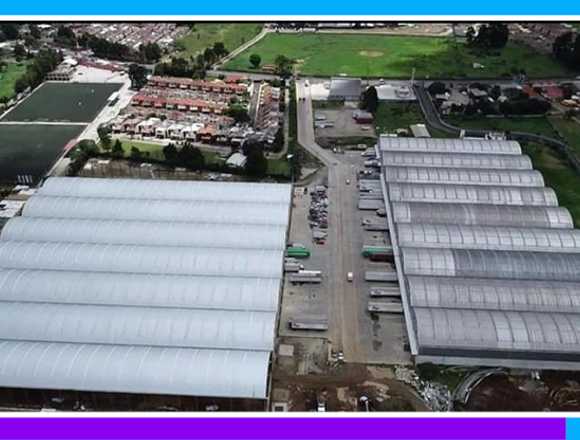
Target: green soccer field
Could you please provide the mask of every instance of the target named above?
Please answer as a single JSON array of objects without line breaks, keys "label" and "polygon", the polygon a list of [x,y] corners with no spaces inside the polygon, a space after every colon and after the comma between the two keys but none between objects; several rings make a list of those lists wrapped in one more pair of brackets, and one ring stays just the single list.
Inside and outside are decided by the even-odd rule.
[{"label": "green soccer field", "polygon": [[85,129],[84,125],[45,125],[39,124],[23,125],[0,124],[0,181],[4,182],[16,180],[17,175],[29,175],[36,182],[47,172],[64,150],[68,143],[75,139]]},{"label": "green soccer field", "polygon": [[63,122],[88,123],[92,121],[106,104],[108,97],[114,92],[120,89],[121,84],[73,83],[46,82],[30,96],[5,116],[1,121],[10,122]]},{"label": "green soccer field", "polygon": [[[262,61],[261,65],[273,64],[276,57],[281,54],[295,60],[295,71],[305,75],[332,76],[342,74],[350,76],[365,77],[400,78],[410,77],[414,67],[418,78],[483,77],[499,77],[510,73],[512,69],[525,69],[529,76],[536,77],[563,76],[571,73],[547,56],[539,54],[527,47],[512,42],[496,53],[480,54],[472,52],[460,41],[455,41],[449,38],[375,35],[339,34],[320,33],[300,34],[271,33],[225,65],[226,69],[233,70],[253,71],[249,61],[250,54],[260,54]],[[473,63],[480,63],[485,68],[474,68]]]}]

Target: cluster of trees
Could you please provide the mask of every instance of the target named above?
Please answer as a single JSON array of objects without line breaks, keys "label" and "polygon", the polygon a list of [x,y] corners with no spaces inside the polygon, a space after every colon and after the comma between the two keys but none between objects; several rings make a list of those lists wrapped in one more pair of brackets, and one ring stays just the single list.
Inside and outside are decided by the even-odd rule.
[{"label": "cluster of trees", "polygon": [[67,175],[72,176],[76,176],[78,173],[84,166],[87,160],[91,157],[97,155],[99,150],[97,145],[94,141],[90,140],[81,140],[73,151],[71,155],[71,161],[67,168]]},{"label": "cluster of trees", "polygon": [[11,40],[16,40],[19,38],[20,34],[19,26],[13,23],[0,23],[0,42]]},{"label": "cluster of trees", "polygon": [[500,49],[506,46],[509,39],[509,29],[506,24],[494,22],[494,23],[485,24],[480,27],[477,33],[473,27],[469,27],[466,33],[467,44],[472,47],[480,49]]},{"label": "cluster of trees", "polygon": [[567,66],[574,69],[580,69],[580,34],[575,34],[572,32],[566,32],[555,39],[552,50],[555,58]]},{"label": "cluster of trees", "polygon": [[44,80],[47,74],[52,71],[62,62],[63,58],[61,53],[51,49],[43,49],[38,52],[34,58],[32,63],[28,66],[25,74],[15,82],[15,92],[20,93],[29,87],[34,88],[41,84]]},{"label": "cluster of trees", "polygon": [[222,42],[217,42],[212,46],[207,48],[201,53],[189,60],[182,58],[173,58],[168,62],[160,63],[155,66],[155,75],[195,78],[205,78],[206,71],[216,62],[228,54],[227,50]]},{"label": "cluster of trees", "polygon": [[226,110],[225,114],[233,118],[236,123],[245,123],[250,122],[250,117],[246,108],[246,107],[240,104],[233,104]]},{"label": "cluster of trees", "polygon": [[195,147],[187,141],[179,150],[174,144],[169,144],[163,148],[163,154],[167,163],[172,166],[179,166],[187,168],[191,170],[202,170],[205,166],[205,158],[199,148]]},{"label": "cluster of trees", "polygon": [[55,43],[65,47],[73,48],[77,46],[77,38],[73,30],[69,27],[64,25],[60,25],[57,29],[54,39]]},{"label": "cluster of trees", "polygon": [[268,162],[264,154],[263,147],[260,143],[245,142],[242,149],[243,153],[246,157],[246,163],[244,167],[245,173],[250,176],[259,178],[263,177],[267,174]]},{"label": "cluster of trees", "polygon": [[526,98],[524,99],[510,100],[500,103],[499,108],[500,112],[506,115],[542,115],[549,111],[551,107],[550,103],[543,99],[535,98]]},{"label": "cluster of trees", "polygon": [[365,110],[371,113],[375,114],[377,110],[379,102],[376,88],[374,86],[370,86],[363,92],[361,97],[360,108]]},{"label": "cluster of trees", "polygon": [[170,61],[157,64],[154,71],[155,75],[192,78],[205,78],[205,65],[200,65],[196,63],[192,63],[185,59],[181,58],[171,58]]},{"label": "cluster of trees", "polygon": [[132,84],[132,88],[136,89],[140,89],[146,85],[147,81],[147,74],[148,72],[146,68],[141,65],[134,63],[129,66],[128,75],[130,79]]}]

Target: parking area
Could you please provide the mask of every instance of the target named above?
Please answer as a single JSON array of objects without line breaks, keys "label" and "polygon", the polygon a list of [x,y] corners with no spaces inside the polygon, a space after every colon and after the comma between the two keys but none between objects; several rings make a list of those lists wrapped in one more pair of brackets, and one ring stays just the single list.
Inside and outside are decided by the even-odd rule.
[{"label": "parking area", "polygon": [[359,123],[353,118],[353,114],[357,109],[357,103],[346,103],[341,108],[323,109],[315,109],[314,120],[315,134],[317,138],[332,138],[355,137],[375,137],[375,131],[372,123]]},{"label": "parking area", "polygon": [[[379,173],[359,173],[365,169],[364,163],[369,160],[358,152],[347,152],[335,156],[340,163],[337,167],[338,177],[336,185],[328,185],[328,175],[321,175],[305,189],[301,186],[295,191],[289,242],[302,244],[310,250],[310,257],[300,261],[306,270],[321,270],[323,281],[319,284],[308,283],[297,285],[290,283],[287,275],[284,287],[279,334],[283,337],[328,338],[331,352],[342,354],[346,363],[381,364],[408,364],[411,358],[405,349],[406,335],[402,313],[369,312],[369,303],[389,304],[386,309],[399,302],[396,293],[398,289],[396,282],[365,281],[365,273],[369,271],[382,273],[394,277],[394,271],[388,251],[390,244],[385,218],[377,215],[376,209],[362,210],[358,209],[360,198],[378,203],[378,207],[384,207],[377,179],[372,181]],[[327,218],[328,227],[325,239],[316,241],[312,232],[319,230],[318,226],[311,227],[310,217],[314,198],[315,214]],[[325,320],[328,324],[328,330],[292,330],[289,324],[290,320]],[[310,197],[324,186],[328,186],[324,197]],[[363,250],[371,246],[377,255],[363,257]],[[328,215],[321,214],[326,203],[319,200],[328,199]],[[370,298],[371,288],[382,296]]]}]

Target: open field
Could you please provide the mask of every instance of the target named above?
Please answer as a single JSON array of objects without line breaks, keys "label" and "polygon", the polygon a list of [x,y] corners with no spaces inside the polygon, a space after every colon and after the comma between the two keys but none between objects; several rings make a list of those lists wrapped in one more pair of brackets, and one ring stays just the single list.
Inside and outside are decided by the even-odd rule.
[{"label": "open field", "polygon": [[12,181],[19,175],[31,175],[35,182],[46,173],[69,142],[77,137],[85,127],[81,125],[15,125],[1,124],[0,129],[0,181]]},{"label": "open field", "polygon": [[177,53],[181,56],[188,58],[196,55],[217,42],[223,42],[227,50],[231,51],[248,41],[260,32],[263,25],[258,23],[196,23],[192,31],[177,42],[177,46],[185,49]]},{"label": "open field", "polygon": [[16,82],[26,71],[26,63],[11,63],[6,65],[3,69],[0,69],[0,98],[11,98],[15,94],[14,87]]},{"label": "open field", "polygon": [[104,106],[109,96],[120,88],[122,84],[106,83],[67,83],[47,82],[5,116],[1,121],[16,122],[60,122],[89,123],[94,119]]},{"label": "open field", "polygon": [[557,138],[557,134],[547,118],[545,117],[523,118],[514,117],[512,118],[487,118],[483,117],[473,118],[467,118],[449,117],[445,119],[450,123],[461,128],[484,129],[502,132],[513,131],[527,132],[541,135],[545,135]]},{"label": "open field", "polygon": [[[331,76],[341,74],[364,77],[410,77],[412,70],[416,68],[416,76],[420,78],[479,77],[497,77],[510,74],[511,69],[525,69],[530,77],[564,76],[568,73],[566,69],[548,57],[537,53],[531,49],[516,43],[509,43],[506,48],[494,54],[484,54],[472,52],[461,42],[456,42],[450,38],[370,35],[336,34],[272,34],[268,35],[253,46],[225,65],[226,69],[252,71],[248,57],[253,53],[260,54],[263,64],[272,64],[277,56],[282,54],[296,61],[295,67],[298,72],[305,75]],[[476,70],[473,66],[474,62],[482,64],[486,68]]]},{"label": "open field", "polygon": [[554,127],[558,132],[567,142],[570,147],[574,152],[577,157],[580,158],[580,124],[576,123],[576,122],[559,118],[551,118],[550,121]]},{"label": "open field", "polygon": [[543,174],[547,186],[551,187],[556,191],[560,205],[567,208],[570,212],[574,220],[575,227],[580,227],[580,175],[571,166],[566,159],[553,149],[542,145],[531,144],[523,147],[524,152],[531,157],[535,168]]}]

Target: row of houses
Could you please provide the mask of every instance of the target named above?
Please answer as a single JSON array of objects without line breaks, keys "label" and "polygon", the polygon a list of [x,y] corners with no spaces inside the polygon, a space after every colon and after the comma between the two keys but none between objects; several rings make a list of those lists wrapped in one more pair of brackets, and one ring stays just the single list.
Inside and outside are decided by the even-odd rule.
[{"label": "row of houses", "polygon": [[174,110],[189,112],[195,112],[219,114],[223,114],[228,108],[228,104],[222,102],[210,101],[199,99],[157,96],[140,93],[132,97],[131,104],[132,106],[141,107],[146,107],[159,109]]},{"label": "row of houses", "polygon": [[274,87],[268,83],[264,82],[260,84],[257,92],[258,94],[256,110],[254,120],[254,127],[258,130],[267,131],[275,134],[279,129],[281,122],[280,102],[281,96],[281,92],[280,88]]},{"label": "row of houses", "polygon": [[178,122],[170,120],[163,120],[157,117],[141,118],[130,115],[118,118],[112,122],[111,127],[114,134],[121,135],[135,136],[144,138],[169,139],[178,142],[182,141],[199,142],[211,144],[228,145],[241,145],[243,141],[251,136],[261,135],[248,125],[242,125],[218,127],[201,123],[194,123]]},{"label": "row of houses", "polygon": [[[148,81],[149,86],[164,88],[170,88],[188,90],[197,90],[207,92],[241,95],[246,92],[248,88],[246,84],[234,82],[233,78],[227,81],[215,80],[206,80],[186,78],[176,77],[152,76]],[[237,76],[234,80],[238,80]]]}]

